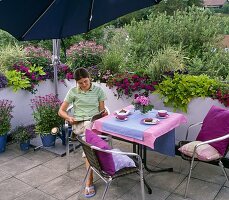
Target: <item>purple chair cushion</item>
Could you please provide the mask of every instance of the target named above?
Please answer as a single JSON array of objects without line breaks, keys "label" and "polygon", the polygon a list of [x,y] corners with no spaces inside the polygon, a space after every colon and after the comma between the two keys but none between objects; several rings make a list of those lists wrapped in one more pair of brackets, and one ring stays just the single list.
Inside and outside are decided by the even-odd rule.
[{"label": "purple chair cushion", "polygon": [[[204,119],[202,127],[196,139],[196,140],[201,141],[205,141],[217,138],[225,135],[229,133],[229,110],[224,109],[216,106],[212,106],[211,108]],[[212,146],[222,155],[224,155],[227,149],[229,143],[229,139],[227,139],[225,140],[209,144]]]},{"label": "purple chair cushion", "polygon": [[[103,152],[98,152],[97,150],[96,154],[100,163],[101,167],[102,170],[110,175],[114,175],[115,173],[115,167],[113,159],[112,154],[107,153]],[[106,142],[97,135],[97,134],[90,130],[86,129],[85,136],[86,134],[86,142],[92,145],[100,148],[106,150],[111,150],[111,148],[108,144],[107,142]]]}]

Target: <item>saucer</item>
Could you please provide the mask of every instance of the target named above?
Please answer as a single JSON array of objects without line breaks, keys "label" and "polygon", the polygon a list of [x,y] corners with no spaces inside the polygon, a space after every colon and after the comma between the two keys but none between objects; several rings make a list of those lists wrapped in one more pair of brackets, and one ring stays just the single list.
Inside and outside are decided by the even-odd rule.
[{"label": "saucer", "polygon": [[[145,118],[141,120],[142,123],[148,125],[155,125],[159,123],[161,121],[159,119],[153,118]],[[153,121],[147,121],[145,120],[149,120],[150,119]]]},{"label": "saucer", "polygon": [[120,119],[116,116],[115,118],[119,121],[124,121],[128,120],[128,117],[123,118],[125,119]]},{"label": "saucer", "polygon": [[168,118],[169,115],[167,114],[166,116],[162,117],[157,114],[156,113],[156,117],[160,119],[164,119]]}]

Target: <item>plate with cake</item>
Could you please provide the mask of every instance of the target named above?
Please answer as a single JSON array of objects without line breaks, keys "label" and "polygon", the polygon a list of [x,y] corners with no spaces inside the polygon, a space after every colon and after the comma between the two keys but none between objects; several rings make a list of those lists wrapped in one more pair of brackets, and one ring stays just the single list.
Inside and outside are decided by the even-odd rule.
[{"label": "plate with cake", "polygon": [[155,118],[144,118],[143,120],[142,118],[142,123],[148,125],[155,125],[159,123],[161,121],[159,119]]}]

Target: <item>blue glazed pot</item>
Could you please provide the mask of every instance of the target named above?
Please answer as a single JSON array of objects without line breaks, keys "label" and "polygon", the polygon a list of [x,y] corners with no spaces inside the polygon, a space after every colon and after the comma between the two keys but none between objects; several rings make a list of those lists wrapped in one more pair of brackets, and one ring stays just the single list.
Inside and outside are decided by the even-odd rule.
[{"label": "blue glazed pot", "polygon": [[3,135],[1,135],[0,138],[0,153],[4,152],[6,147],[7,139],[7,134]]},{"label": "blue glazed pot", "polygon": [[26,151],[29,150],[30,146],[30,140],[26,140],[28,141],[22,142],[20,144],[20,148],[22,151]]},{"label": "blue glazed pot", "polygon": [[51,147],[55,146],[56,135],[48,134],[46,135],[42,135],[40,136],[42,141],[43,146],[46,147]]},{"label": "blue glazed pot", "polygon": [[[59,136],[62,141],[62,145],[66,145],[66,138],[65,129],[62,129],[61,134],[60,132],[60,136]],[[71,136],[72,128],[68,128],[68,137],[70,137]]]}]

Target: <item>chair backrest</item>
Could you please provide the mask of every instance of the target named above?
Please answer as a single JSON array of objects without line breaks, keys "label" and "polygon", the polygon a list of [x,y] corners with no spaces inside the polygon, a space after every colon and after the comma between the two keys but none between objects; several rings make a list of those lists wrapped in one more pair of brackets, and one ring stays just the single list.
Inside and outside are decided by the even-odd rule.
[{"label": "chair backrest", "polygon": [[104,174],[101,168],[98,158],[96,154],[96,150],[92,149],[90,144],[89,144],[81,138],[85,135],[77,135],[77,138],[80,144],[81,144],[87,159],[91,167],[95,168],[100,174]]}]

